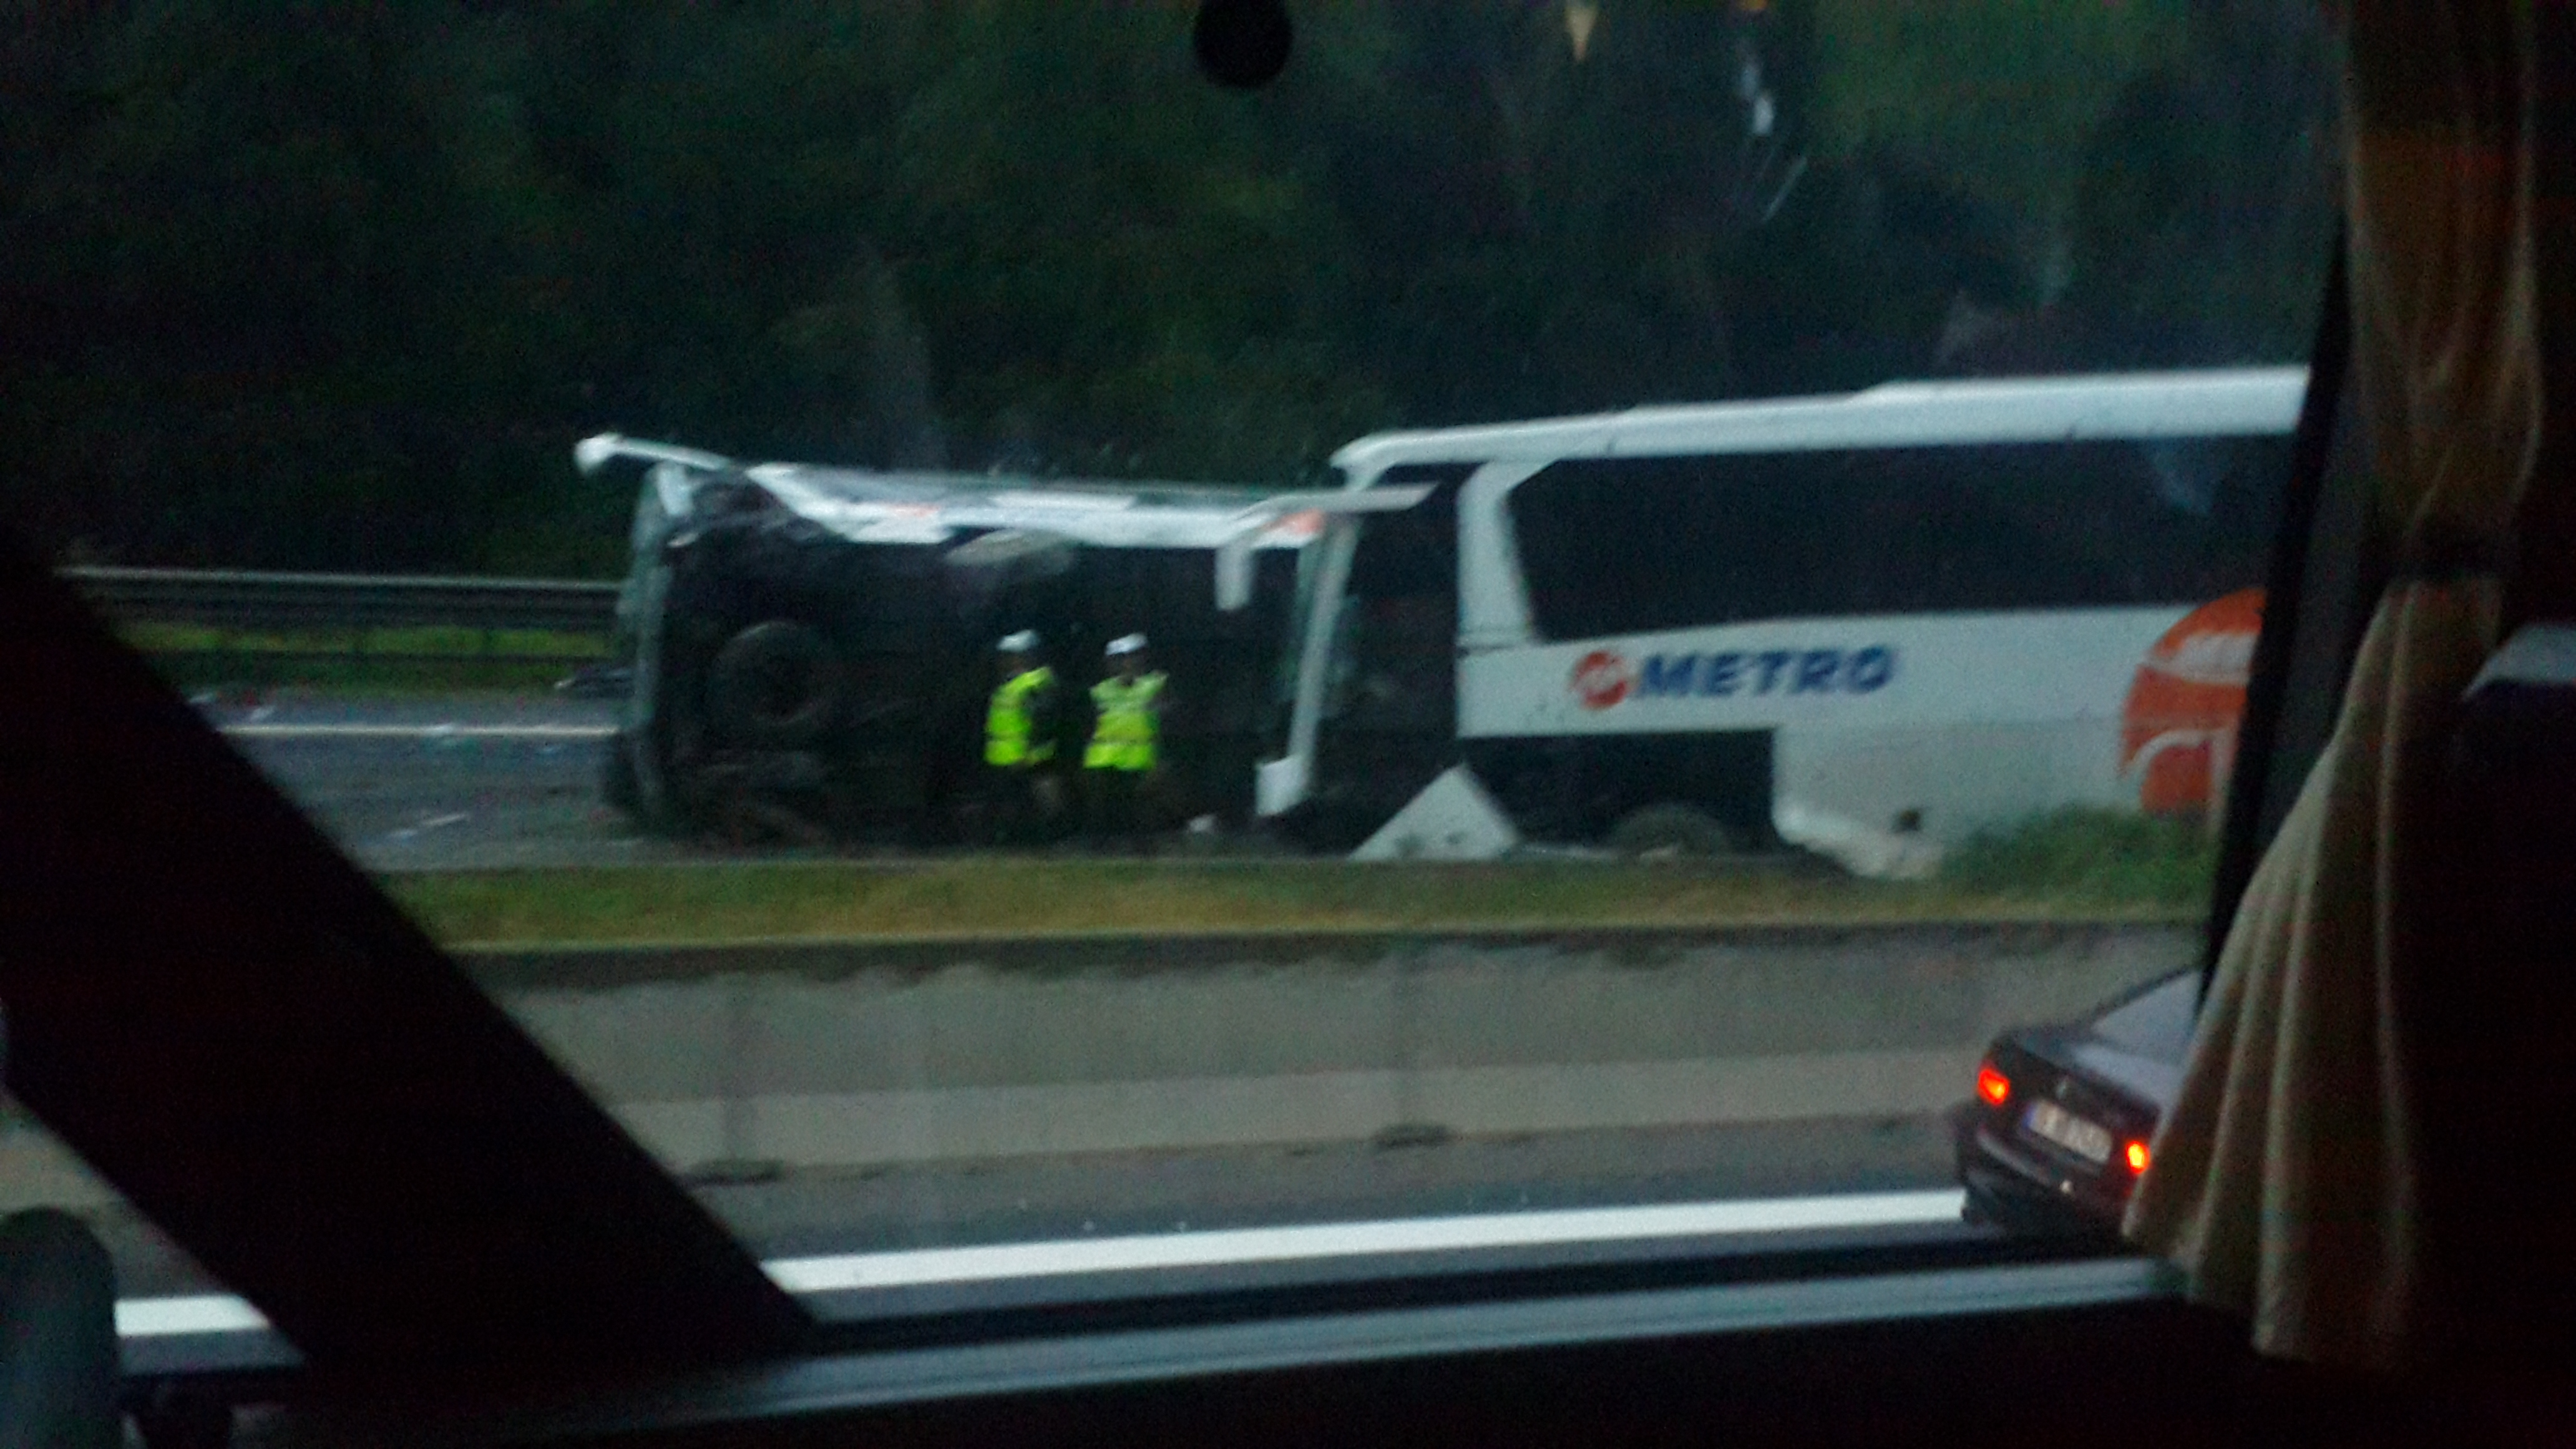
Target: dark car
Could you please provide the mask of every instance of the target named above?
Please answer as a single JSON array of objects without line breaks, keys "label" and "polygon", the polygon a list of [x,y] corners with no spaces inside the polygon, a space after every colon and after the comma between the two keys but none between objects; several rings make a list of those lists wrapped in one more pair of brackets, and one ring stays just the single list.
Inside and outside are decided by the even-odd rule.
[{"label": "dark car", "polygon": [[2195,969],[2160,978],[2078,1021],[2009,1029],[1997,1038],[1978,1069],[1974,1097],[1953,1111],[1957,1159],[1969,1218],[2018,1229],[2115,1233],[2133,1185],[2148,1165],[2155,1129],[2178,1089],[2197,1010],[2201,978]]}]

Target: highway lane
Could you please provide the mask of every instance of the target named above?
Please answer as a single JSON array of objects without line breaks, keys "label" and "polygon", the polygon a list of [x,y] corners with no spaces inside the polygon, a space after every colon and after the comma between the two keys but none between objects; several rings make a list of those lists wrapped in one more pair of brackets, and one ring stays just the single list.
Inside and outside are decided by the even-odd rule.
[{"label": "highway lane", "polygon": [[286,693],[256,703],[202,696],[197,703],[212,722],[363,866],[380,871],[604,864],[687,858],[706,852],[647,836],[600,798],[601,754],[614,728],[615,703],[542,695],[354,698]]},{"label": "highway lane", "polygon": [[805,847],[774,843],[748,849],[652,836],[605,802],[601,793],[603,754],[613,734],[617,704],[550,694],[355,697],[283,692],[254,702],[208,694],[196,701],[204,715],[362,866],[377,872],[588,866],[699,860],[833,858],[885,860],[913,854],[887,846]]},{"label": "highway lane", "polygon": [[[913,1164],[865,1171],[818,1170],[732,1180],[701,1174],[689,1185],[756,1255],[766,1259],[1460,1214],[1728,1201],[1956,1187],[1947,1140],[1937,1117],[1914,1115],[1443,1140],[1086,1154],[981,1162]],[[74,1208],[98,1229],[117,1266],[121,1297],[221,1292],[224,1285],[73,1163],[45,1178],[14,1171],[19,1187],[42,1180],[50,1194],[0,1193]]]}]

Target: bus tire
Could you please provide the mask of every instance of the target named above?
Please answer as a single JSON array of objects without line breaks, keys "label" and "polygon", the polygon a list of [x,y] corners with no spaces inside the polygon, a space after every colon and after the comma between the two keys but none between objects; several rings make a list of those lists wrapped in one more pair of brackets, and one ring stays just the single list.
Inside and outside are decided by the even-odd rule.
[{"label": "bus tire", "polygon": [[735,743],[765,749],[800,750],[821,741],[839,716],[844,688],[844,674],[828,640],[811,625],[784,619],[757,623],[734,634],[718,651],[708,667],[705,686],[708,711],[719,735]]},{"label": "bus tire", "polygon": [[1617,854],[1628,859],[1704,858],[1735,854],[1742,848],[1728,827],[1711,814],[1695,806],[1670,802],[1643,806],[1624,817],[1611,829],[1606,842]]}]

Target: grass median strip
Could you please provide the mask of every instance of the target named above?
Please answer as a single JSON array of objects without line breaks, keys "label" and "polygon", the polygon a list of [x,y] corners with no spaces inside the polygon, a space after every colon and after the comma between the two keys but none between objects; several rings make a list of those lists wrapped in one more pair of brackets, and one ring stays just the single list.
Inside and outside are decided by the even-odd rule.
[{"label": "grass median strip", "polygon": [[1657,865],[1629,867],[1583,863],[1371,866],[1329,860],[1220,868],[1139,862],[978,859],[894,871],[815,863],[439,873],[394,878],[389,887],[435,936],[459,945],[1060,934],[1110,932],[1338,931],[1601,926],[1930,921],[2194,919],[2191,907],[2150,899],[1976,891],[1948,883],[1886,884],[1789,873]]}]

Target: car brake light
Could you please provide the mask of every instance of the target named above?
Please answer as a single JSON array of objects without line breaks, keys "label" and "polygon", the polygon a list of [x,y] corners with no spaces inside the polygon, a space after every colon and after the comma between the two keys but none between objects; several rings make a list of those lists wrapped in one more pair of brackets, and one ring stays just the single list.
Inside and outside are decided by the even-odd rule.
[{"label": "car brake light", "polygon": [[2128,1167],[2133,1174],[2142,1174],[2150,1164],[2150,1145],[2144,1140],[2131,1140],[2125,1144],[2125,1159]]},{"label": "car brake light", "polygon": [[2011,1083],[2009,1078],[1990,1063],[1981,1064],[1977,1075],[1976,1086],[1978,1096],[1990,1106],[2003,1106],[2011,1096]]}]

